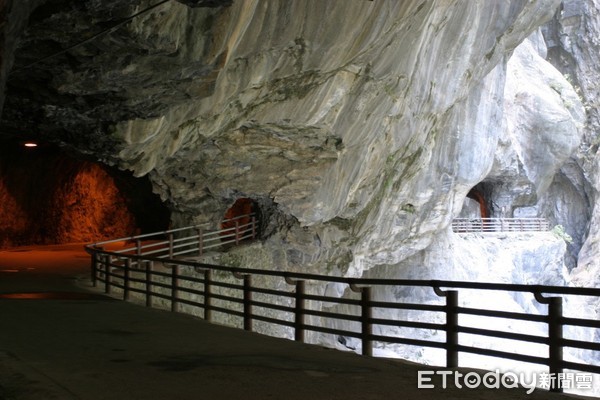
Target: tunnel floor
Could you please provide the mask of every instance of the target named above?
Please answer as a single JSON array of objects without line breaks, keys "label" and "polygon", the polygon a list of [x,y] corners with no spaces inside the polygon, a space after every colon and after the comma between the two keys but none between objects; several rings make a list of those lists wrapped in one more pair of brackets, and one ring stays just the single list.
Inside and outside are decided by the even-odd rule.
[{"label": "tunnel floor", "polygon": [[529,396],[524,389],[459,389],[450,384],[445,390],[438,381],[435,389],[417,389],[418,371],[436,368],[395,360],[365,357],[350,353],[269,337],[209,323],[187,315],[152,309],[108,298],[89,283],[89,259],[80,244],[64,246],[34,247],[0,251],[0,312],[2,324],[0,331],[0,399],[22,400],[55,399],[117,400],[124,399],[290,399],[336,400],[369,399],[562,399],[577,397],[555,394],[536,390]]}]

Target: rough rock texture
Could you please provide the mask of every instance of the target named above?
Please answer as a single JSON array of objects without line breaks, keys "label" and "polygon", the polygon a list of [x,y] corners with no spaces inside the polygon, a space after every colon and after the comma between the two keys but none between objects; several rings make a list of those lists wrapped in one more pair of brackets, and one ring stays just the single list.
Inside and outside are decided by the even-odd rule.
[{"label": "rough rock texture", "polygon": [[541,199],[543,213],[558,224],[563,225],[573,241],[568,247],[567,262],[570,269],[578,265],[593,263],[590,251],[594,248],[597,241],[597,213],[595,204],[597,200],[598,172],[598,97],[599,93],[597,83],[598,47],[597,38],[600,22],[599,5],[597,1],[582,2],[564,1],[551,22],[543,27],[544,37],[548,47],[548,59],[567,79],[573,86],[584,107],[586,115],[582,130],[583,134],[581,143],[577,151],[561,168],[550,188],[546,197]]},{"label": "rough rock texture", "polygon": [[[102,0],[88,1],[48,0],[31,14],[27,31],[17,40],[18,33],[1,26],[13,41],[3,51],[0,68],[4,80],[16,43],[15,65],[8,80],[0,133],[18,138],[33,134],[151,179],[155,189],[171,208],[173,225],[219,220],[237,198],[250,198],[258,204],[263,240],[219,255],[206,255],[208,262],[354,276],[513,281],[555,284],[599,284],[600,196],[598,79],[600,23],[600,0],[471,1],[465,0],[346,0],[132,1]],[[477,215],[477,205],[463,206],[466,195],[473,187],[486,198],[491,216],[524,217],[541,216],[563,226],[573,239],[563,266],[564,241],[547,235],[510,239],[457,238],[447,227],[456,215]],[[431,294],[410,292],[382,293],[381,297],[427,301]],[[521,298],[503,298],[510,310],[526,310],[534,305]],[[318,289],[341,297],[347,288],[333,286]],[[6,209],[18,216],[20,204],[7,198]],[[21,27],[29,9],[21,6],[16,24]]]},{"label": "rough rock texture", "polygon": [[0,3],[0,114],[2,113],[4,100],[4,89],[6,80],[9,72],[13,65],[14,55],[17,43],[17,38],[21,36],[27,24],[27,19],[32,10],[40,4],[43,0],[5,0]]},{"label": "rough rock texture", "polygon": [[0,239],[0,248],[23,245],[86,242],[129,236],[138,233],[165,229],[168,223],[168,212],[151,192],[149,182],[140,180],[89,161],[78,160],[52,148],[27,149],[13,143],[0,140]]},{"label": "rough rock texture", "polygon": [[[264,206],[270,237],[265,244],[276,265],[320,270],[334,264],[342,273],[355,274],[379,264],[394,264],[430,245],[460,210],[467,190],[479,183],[497,215],[543,215],[565,225],[575,239],[572,252],[576,254],[585,236],[586,202],[579,189],[590,186],[577,169],[564,165],[579,144],[583,112],[579,98],[565,78],[544,61],[545,43],[535,29],[553,15],[559,1],[477,3],[461,1],[426,2],[412,1],[319,1],[167,2],[158,4],[143,0],[125,2],[105,1],[83,2],[47,1],[33,12],[26,34],[22,36],[9,82],[2,128],[4,133],[43,132],[43,136],[142,175],[148,174],[165,201],[173,207],[175,224],[219,219],[237,197],[252,197]],[[511,53],[528,36],[530,40]]]},{"label": "rough rock texture", "polygon": [[582,222],[579,227],[585,226],[582,232],[567,232],[584,243],[578,256],[578,272],[593,280],[578,283],[598,285],[597,275],[600,270],[600,262],[597,256],[600,250],[600,155],[599,151],[600,137],[600,85],[598,81],[598,66],[600,62],[600,2],[596,0],[581,2],[568,0],[563,2],[559,11],[545,31],[545,35],[549,44],[549,58],[575,85],[586,109],[586,119],[582,144],[570,163],[563,168],[563,175],[581,196],[578,202],[573,201],[570,210],[581,210],[579,214],[587,217],[587,224]]}]

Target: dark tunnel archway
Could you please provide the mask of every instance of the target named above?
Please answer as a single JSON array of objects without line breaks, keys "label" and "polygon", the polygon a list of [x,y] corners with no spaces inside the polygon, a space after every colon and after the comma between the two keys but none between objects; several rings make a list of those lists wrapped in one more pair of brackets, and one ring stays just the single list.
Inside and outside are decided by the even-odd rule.
[{"label": "dark tunnel archway", "polygon": [[[221,224],[221,229],[228,230],[222,234],[226,236],[230,235],[229,230],[234,230],[237,222],[237,226],[246,226],[252,221],[250,214],[254,214],[255,218],[258,210],[258,204],[253,199],[244,197],[242,198],[238,198],[226,211],[223,217],[223,221]],[[248,237],[243,238],[241,234],[237,239],[248,240]],[[227,240],[227,237],[222,239]]]},{"label": "dark tunnel archway", "polygon": [[151,184],[147,178],[134,178],[131,173],[120,171],[102,164],[73,156],[54,146],[41,144],[37,147],[27,148],[18,142],[3,140],[0,144],[0,248],[28,245],[58,244],[95,241],[167,229],[171,213],[152,190]]},{"label": "dark tunnel archway", "polygon": [[467,197],[476,201],[479,203],[480,213],[481,218],[489,218],[490,216],[490,209],[482,192],[475,188],[473,188],[468,192]]}]

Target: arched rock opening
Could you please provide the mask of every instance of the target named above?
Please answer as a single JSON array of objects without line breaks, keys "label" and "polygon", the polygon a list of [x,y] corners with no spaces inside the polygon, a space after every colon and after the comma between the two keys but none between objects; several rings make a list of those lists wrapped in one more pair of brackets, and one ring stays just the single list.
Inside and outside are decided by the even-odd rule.
[{"label": "arched rock opening", "polygon": [[26,148],[19,143],[4,141],[0,144],[0,248],[26,245],[55,244],[96,241],[111,238],[127,236],[143,232],[166,229],[169,222],[169,210],[152,191],[150,182],[146,179],[134,178],[131,174],[113,169],[95,162],[74,158],[54,146],[42,145],[35,148]]},{"label": "arched rock opening", "polygon": [[469,198],[476,201],[479,205],[480,217],[483,218],[489,218],[490,216],[489,208],[482,192],[474,188],[473,188],[467,193],[467,198]]},{"label": "arched rock opening", "polygon": [[[255,201],[246,197],[242,198],[238,198],[226,211],[223,217],[223,221],[221,224],[221,229],[226,230],[222,235],[228,237],[224,237],[223,240],[230,240],[229,235],[235,234],[236,226],[243,230],[251,224],[253,217],[256,221],[257,217],[258,206]],[[238,233],[236,237],[233,237],[237,240],[247,240],[251,239],[248,234]]]}]

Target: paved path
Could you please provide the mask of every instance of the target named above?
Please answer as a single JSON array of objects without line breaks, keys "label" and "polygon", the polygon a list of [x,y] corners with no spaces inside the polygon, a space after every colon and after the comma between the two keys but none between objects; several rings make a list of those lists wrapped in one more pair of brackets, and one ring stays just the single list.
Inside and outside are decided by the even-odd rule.
[{"label": "paved path", "polygon": [[63,399],[95,400],[176,399],[301,399],[305,400],[356,399],[563,399],[567,397],[540,391],[528,396],[523,388],[510,390],[486,389],[417,389],[417,371],[426,367],[395,361],[362,357],[357,355],[263,336],[208,323],[189,316],[145,308],[115,300],[88,288],[88,259],[78,245],[0,252],[0,400]]}]

